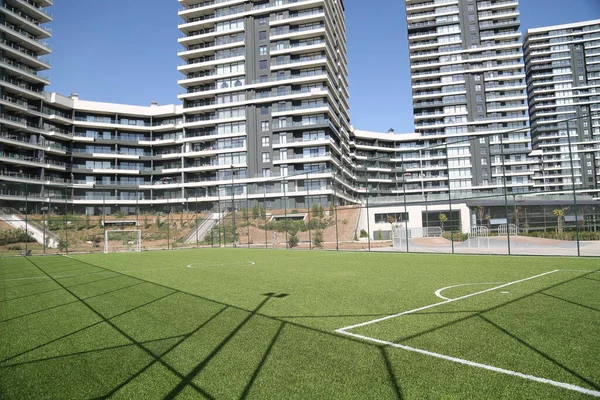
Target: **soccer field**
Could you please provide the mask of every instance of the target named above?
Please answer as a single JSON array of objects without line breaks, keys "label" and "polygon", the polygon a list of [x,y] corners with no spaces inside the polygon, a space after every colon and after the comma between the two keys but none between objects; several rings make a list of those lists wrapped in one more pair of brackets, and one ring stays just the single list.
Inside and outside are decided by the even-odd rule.
[{"label": "soccer field", "polygon": [[600,397],[600,263],[599,259],[469,256],[230,249],[192,250],[14,258],[0,258],[0,399],[83,399],[102,398],[145,399],[243,399],[411,399],[440,398],[571,399]]}]

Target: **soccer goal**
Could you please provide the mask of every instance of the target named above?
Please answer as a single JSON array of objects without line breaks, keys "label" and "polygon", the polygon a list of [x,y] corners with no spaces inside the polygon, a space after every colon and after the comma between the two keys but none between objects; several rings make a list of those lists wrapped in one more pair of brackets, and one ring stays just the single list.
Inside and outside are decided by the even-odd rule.
[{"label": "soccer goal", "polygon": [[141,252],[141,230],[108,230],[105,232],[104,253],[112,252],[133,251]]}]

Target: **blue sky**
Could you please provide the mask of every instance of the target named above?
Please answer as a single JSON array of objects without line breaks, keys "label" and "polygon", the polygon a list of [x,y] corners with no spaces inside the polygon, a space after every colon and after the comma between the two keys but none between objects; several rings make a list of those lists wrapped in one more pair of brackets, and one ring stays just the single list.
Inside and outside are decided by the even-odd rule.
[{"label": "blue sky", "polygon": [[[55,20],[50,25],[53,30],[50,78],[53,84],[47,89],[67,95],[76,91],[82,99],[142,105],[149,105],[151,101],[167,104],[178,103],[177,94],[183,90],[175,83],[182,75],[175,70],[180,61],[177,56],[179,32],[177,28],[179,3],[175,0],[61,0],[49,9]],[[393,127],[397,133],[410,132],[413,128],[406,23],[403,0],[346,0],[347,24],[352,124],[360,129],[384,132]],[[531,28],[600,18],[600,0],[520,0],[522,31]]]}]

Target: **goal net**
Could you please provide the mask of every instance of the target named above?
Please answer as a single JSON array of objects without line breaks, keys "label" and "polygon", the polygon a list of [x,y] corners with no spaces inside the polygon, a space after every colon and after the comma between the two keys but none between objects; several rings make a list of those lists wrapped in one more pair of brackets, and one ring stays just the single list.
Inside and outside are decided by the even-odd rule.
[{"label": "goal net", "polygon": [[104,253],[112,252],[133,251],[141,252],[141,230],[108,230],[105,232]]}]

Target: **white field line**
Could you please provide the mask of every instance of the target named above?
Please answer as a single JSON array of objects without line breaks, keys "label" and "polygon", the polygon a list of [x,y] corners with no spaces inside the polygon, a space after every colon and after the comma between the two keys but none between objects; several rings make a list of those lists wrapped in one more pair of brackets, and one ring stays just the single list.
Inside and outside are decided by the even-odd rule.
[{"label": "white field line", "polygon": [[468,295],[423,307],[360,324],[338,329],[335,331],[338,333],[371,342],[421,354],[465,365],[471,366],[524,379],[546,384],[596,397],[600,397],[600,391],[591,390],[586,388],[567,383],[555,381],[493,366],[429,351],[378,339],[349,332],[347,330],[357,327],[366,325],[403,315],[413,313],[425,309],[448,303],[473,296],[532,279],[556,272],[562,271],[573,272],[594,272],[597,270],[555,270],[531,277],[512,282],[496,287]]},{"label": "white field line", "polygon": [[445,300],[451,300],[451,299],[441,295],[441,292],[447,289],[458,287],[468,286],[475,285],[483,285],[496,284],[500,284],[504,282],[489,282],[487,283],[476,283],[460,284],[449,286],[439,289],[434,293],[436,296]]},{"label": "white field line", "polygon": [[468,298],[474,296],[492,291],[526,281],[534,279],[560,271],[561,270],[554,270],[548,272],[511,282],[481,291],[473,293],[456,298],[443,301],[396,314],[391,315],[361,323],[337,329],[336,332],[343,333],[348,330],[368,325],[384,321],[390,319],[435,307],[452,302]]},{"label": "white field line", "polygon": [[597,397],[600,397],[600,391],[592,390],[571,384],[538,377],[488,365],[445,355],[395,343],[381,340],[352,333],[338,330],[337,332],[359,339],[393,347],[445,360],[465,365],[476,367],[487,370],[521,378],[562,388]]}]

